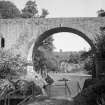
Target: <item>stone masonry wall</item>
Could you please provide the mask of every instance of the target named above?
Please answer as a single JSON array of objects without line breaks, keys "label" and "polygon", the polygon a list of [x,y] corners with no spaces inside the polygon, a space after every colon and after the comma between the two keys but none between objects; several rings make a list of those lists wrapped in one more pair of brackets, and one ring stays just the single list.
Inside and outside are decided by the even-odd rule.
[{"label": "stone masonry wall", "polygon": [[35,43],[36,39],[46,31],[52,29],[56,27],[66,27],[73,28],[82,32],[90,39],[91,39],[94,45],[95,45],[96,41],[95,42],[96,34],[100,32],[99,31],[100,26],[105,26],[105,18],[101,18],[94,17],[90,18],[56,18],[38,19],[0,19],[0,37],[3,37],[5,40],[5,47],[0,49],[7,50],[8,50],[14,53],[15,54],[19,54],[23,57],[27,58],[29,50],[33,43]]}]

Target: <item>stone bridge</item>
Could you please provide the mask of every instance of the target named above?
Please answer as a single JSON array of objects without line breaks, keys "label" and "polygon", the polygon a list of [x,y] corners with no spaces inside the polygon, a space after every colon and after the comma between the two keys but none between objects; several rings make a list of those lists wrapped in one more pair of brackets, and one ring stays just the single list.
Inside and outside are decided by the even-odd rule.
[{"label": "stone bridge", "polygon": [[86,40],[90,45],[93,51],[96,52],[97,52],[96,42],[97,34],[99,37],[100,33],[100,27],[105,27],[105,18],[99,17],[82,17],[80,18],[48,18],[44,19],[40,18],[24,19],[0,19],[0,26],[1,50],[8,50],[15,54],[20,54],[22,57],[27,58],[28,56],[29,51],[32,45],[34,45],[33,49],[33,53],[34,51],[40,43],[42,41],[49,36],[55,33],[62,32],[69,32],[74,33],[80,36]]}]

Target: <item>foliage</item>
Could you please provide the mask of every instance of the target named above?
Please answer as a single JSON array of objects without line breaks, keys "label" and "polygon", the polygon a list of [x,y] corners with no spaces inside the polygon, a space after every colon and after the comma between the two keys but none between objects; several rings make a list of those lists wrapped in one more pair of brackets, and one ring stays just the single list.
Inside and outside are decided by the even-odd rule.
[{"label": "foliage", "polygon": [[30,18],[34,17],[35,19],[35,17],[40,18],[44,18],[49,14],[48,11],[49,10],[43,9],[42,8],[42,13],[39,17],[39,13],[36,1],[34,1],[30,0],[26,2],[25,6],[22,10],[22,15],[21,13],[22,18]]},{"label": "foliage", "polygon": [[44,53],[47,54],[45,56],[47,60],[45,61],[47,62],[46,66],[48,71],[59,71],[58,66],[59,63],[53,54],[54,53],[48,52]]},{"label": "foliage", "polygon": [[[20,90],[15,93],[17,95],[31,95],[32,93],[32,89],[34,85],[34,95],[37,95],[42,94],[41,88],[38,86],[33,82],[29,82],[25,80],[18,80],[17,82],[16,80],[15,86],[16,90]],[[32,84],[33,84],[33,85],[32,86]]]},{"label": "foliage", "polygon": [[88,51],[84,51],[76,52],[69,52],[55,53],[56,59],[57,59],[59,63],[63,61],[63,62],[67,62],[69,66],[71,64],[76,64],[80,65],[80,70],[79,68],[77,69],[78,68],[73,69],[71,69],[73,70],[69,72],[73,72],[80,71],[81,68],[81,71],[85,70],[91,74],[92,70],[96,69],[95,68],[94,59],[93,54],[90,49],[89,51]]},{"label": "foliage", "polygon": [[5,87],[7,86],[8,91],[12,89],[12,90],[15,89],[15,88],[11,82],[5,79],[0,79],[0,93],[4,88]]},{"label": "foliage", "polygon": [[41,47],[38,51],[38,48],[35,53],[34,62],[36,72],[37,71],[43,71],[41,72],[46,71],[58,71],[58,62],[52,52],[45,49]]},{"label": "foliage", "polygon": [[26,2],[24,9],[22,9],[22,17],[24,18],[28,18],[37,17],[38,11],[36,1],[32,1],[30,0]]},{"label": "foliage", "polygon": [[66,61],[64,62],[73,63],[79,63],[80,59],[81,52],[54,52],[56,59],[60,61],[58,62]]},{"label": "foliage", "polygon": [[91,54],[92,56],[92,54],[91,50],[87,51],[82,51],[80,55],[80,60],[83,61],[89,57]]},{"label": "foliage", "polygon": [[97,41],[96,47],[97,45],[98,52],[99,54],[97,55],[101,57],[99,58],[104,58],[105,60],[105,31],[103,27],[100,27],[101,32],[99,33],[101,34],[97,34],[96,43]]},{"label": "foliage", "polygon": [[0,19],[3,18],[3,19],[14,18],[20,18],[18,17],[26,18],[30,18],[35,17],[40,18],[44,18],[49,14],[47,9],[42,9],[42,13],[39,17],[39,11],[38,10],[36,1],[28,0],[30,1],[27,1],[24,8],[20,11],[16,6],[16,4],[15,6],[12,2],[8,1],[0,1]]},{"label": "foliage", "polygon": [[79,56],[77,55],[73,55],[73,54],[69,56],[68,64],[69,63],[75,63],[73,64],[79,63]]},{"label": "foliage", "polygon": [[49,51],[53,51],[54,48],[53,41],[54,40],[52,36],[50,36],[44,40],[41,42],[40,41],[40,46],[44,48],[44,49]]},{"label": "foliage", "polygon": [[20,11],[19,10],[12,2],[8,1],[0,1],[0,18],[6,19],[9,18],[15,18],[20,17]]},{"label": "foliage", "polygon": [[94,65],[95,61],[94,63],[94,58],[90,56],[89,55],[87,59],[85,59],[84,64],[84,68],[87,72],[88,71],[89,74],[92,74],[92,71],[95,71],[95,63]]},{"label": "foliage", "polygon": [[101,9],[97,11],[98,15],[98,17],[105,17],[105,10]]},{"label": "foliage", "polygon": [[40,18],[44,18],[49,14],[48,10],[44,9],[42,9],[42,13],[40,17]]},{"label": "foliage", "polygon": [[85,51],[81,52],[80,59],[81,63],[85,64],[84,65],[84,69],[90,74],[92,74],[92,71],[95,71],[95,63],[93,53],[92,54],[91,50],[87,51]]},{"label": "foliage", "polygon": [[[97,98],[102,96],[103,93],[105,96],[105,83],[104,85],[105,80],[97,80],[96,83],[93,84],[84,89],[75,97],[74,96],[74,100],[72,101],[74,101],[74,105],[100,105],[97,103],[98,99]],[[104,105],[103,103],[102,105]]]},{"label": "foliage", "polygon": [[[40,43],[40,47],[39,45],[38,48],[37,48],[35,53],[34,56],[34,66],[36,71],[41,71],[42,72],[47,69],[47,70],[51,70],[52,71],[56,69],[55,63],[53,59],[49,59],[48,57],[50,56],[47,55],[46,57],[45,54],[46,52],[48,54],[48,51],[51,55],[51,51],[52,52],[54,48],[53,43],[53,38],[54,37],[50,36],[44,40],[38,43]],[[41,49],[39,48],[44,49],[42,51],[38,49]]]},{"label": "foliage", "polygon": [[34,65],[36,72],[44,70],[45,68],[44,69],[46,62],[45,64],[46,58],[44,56],[43,52],[41,52],[41,51],[37,49],[34,56]]},{"label": "foliage", "polygon": [[24,58],[23,60],[20,56],[21,55],[14,56],[10,53],[7,51],[0,51],[0,78],[9,78],[9,77],[18,75],[18,76],[26,73],[26,70],[25,65],[27,65],[27,63]]}]

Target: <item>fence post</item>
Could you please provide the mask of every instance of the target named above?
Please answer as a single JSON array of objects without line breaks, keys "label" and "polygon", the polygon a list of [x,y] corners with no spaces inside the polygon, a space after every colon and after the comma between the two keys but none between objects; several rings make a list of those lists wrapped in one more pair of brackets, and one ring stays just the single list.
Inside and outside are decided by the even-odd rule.
[{"label": "fence post", "polygon": [[82,90],[78,81],[77,80],[77,85],[78,93],[82,91],[80,90]]}]

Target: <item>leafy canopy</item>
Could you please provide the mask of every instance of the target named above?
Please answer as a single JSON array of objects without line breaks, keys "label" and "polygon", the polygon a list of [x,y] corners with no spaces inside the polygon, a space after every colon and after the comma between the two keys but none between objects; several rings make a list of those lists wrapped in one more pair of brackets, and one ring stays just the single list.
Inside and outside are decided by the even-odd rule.
[{"label": "leafy canopy", "polygon": [[15,6],[12,2],[8,1],[0,1],[0,18],[6,19],[9,18],[15,18],[20,17],[20,12],[18,8],[17,9],[16,4]]}]

